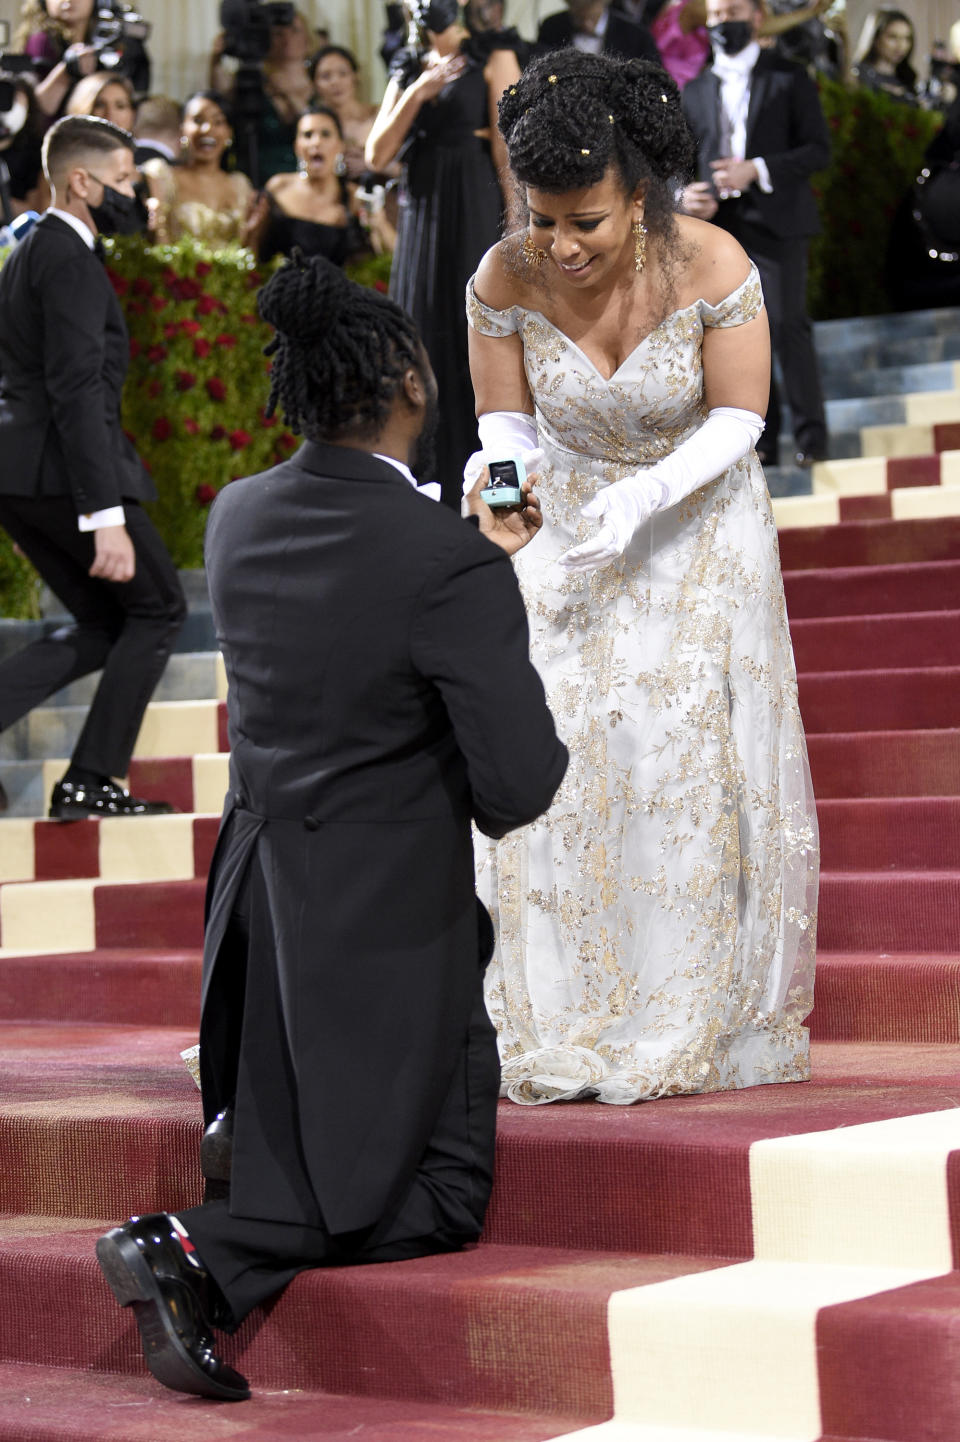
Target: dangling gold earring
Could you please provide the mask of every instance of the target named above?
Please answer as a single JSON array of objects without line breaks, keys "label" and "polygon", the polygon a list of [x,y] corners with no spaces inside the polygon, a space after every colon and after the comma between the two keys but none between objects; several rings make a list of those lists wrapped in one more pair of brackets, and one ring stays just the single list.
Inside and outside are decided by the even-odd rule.
[{"label": "dangling gold earring", "polygon": [[524,259],[527,263],[538,267],[542,265],[545,258],[546,252],[535,245],[527,232],[524,237],[521,248]]},{"label": "dangling gold earring", "polygon": [[633,227],[635,250],[635,269],[639,274],[645,269],[646,252],[647,228],[641,219],[634,221]]}]

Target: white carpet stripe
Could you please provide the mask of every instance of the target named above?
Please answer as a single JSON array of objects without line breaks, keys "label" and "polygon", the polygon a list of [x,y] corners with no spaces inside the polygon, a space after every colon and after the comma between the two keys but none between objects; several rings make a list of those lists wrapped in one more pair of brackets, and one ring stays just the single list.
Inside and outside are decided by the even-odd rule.
[{"label": "white carpet stripe", "polygon": [[893,1290],[948,1272],[952,1266],[946,1179],[947,1157],[960,1147],[960,1109],[762,1141],[751,1146],[750,1169],[756,1257],[753,1261],[612,1294],[607,1309],[615,1412],[612,1421],[563,1435],[563,1442],[816,1442],[822,1434],[816,1332],[817,1317],[824,1308]]},{"label": "white carpet stripe", "polygon": [[953,1265],[946,1169],[948,1153],[960,1149],[960,1110],[950,1110],[759,1142],[751,1147],[750,1160],[755,1258],[930,1269],[933,1275],[950,1270]]}]

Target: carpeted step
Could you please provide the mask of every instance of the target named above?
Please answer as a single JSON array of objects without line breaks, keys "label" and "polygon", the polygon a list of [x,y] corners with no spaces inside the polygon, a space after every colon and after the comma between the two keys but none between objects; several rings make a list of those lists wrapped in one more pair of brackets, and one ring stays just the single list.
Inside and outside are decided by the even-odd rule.
[{"label": "carpeted step", "polygon": [[864,616],[792,619],[790,626],[798,673],[874,670],[881,666],[886,670],[924,666],[947,667],[960,665],[960,610],[937,609],[925,612],[897,613]]},{"label": "carpeted step", "polygon": [[914,730],[808,734],[807,741],[815,794],[820,798],[957,796],[960,792],[960,732],[954,729]]},{"label": "carpeted step", "polygon": [[[639,1287],[724,1265],[723,1259],[699,1257],[648,1257],[551,1248],[484,1245],[464,1252],[374,1266],[320,1269],[299,1275],[270,1311],[268,1324],[256,1313],[222,1349],[257,1389],[321,1390],[356,1396],[511,1411],[544,1412],[599,1421],[612,1412],[606,1319],[609,1296],[623,1286]],[[68,1368],[97,1368],[143,1376],[144,1366],[132,1314],[118,1307],[96,1267],[93,1242],[110,1222],[0,1217],[0,1285],[5,1303],[0,1323],[0,1357],[6,1362],[31,1362],[39,1351]]]},{"label": "carpeted step", "polygon": [[[153,701],[147,707],[134,750],[137,758],[190,756],[198,752],[209,753],[221,750],[221,720],[226,703],[213,698],[200,700],[170,701]],[[15,760],[71,754],[87,716],[88,707],[84,705],[48,706],[36,708],[23,718],[0,733],[0,759]]]},{"label": "carpeted step", "polygon": [[579,1427],[585,1419],[554,1414],[496,1412],[482,1405],[476,1409],[278,1387],[255,1395],[237,1408],[188,1399],[163,1388],[147,1376],[14,1363],[0,1364],[0,1442],[185,1442],[236,1442],[293,1442],[314,1439],[325,1442],[433,1442],[548,1442]]},{"label": "carpeted step", "polygon": [[219,826],[219,816],[164,815],[86,820],[67,825],[59,821],[0,819],[0,881],[48,881],[81,878],[98,878],[104,881],[151,881],[203,877],[207,873]]},{"label": "carpeted step", "polygon": [[949,730],[960,724],[960,671],[959,667],[927,667],[886,670],[808,672],[798,677],[799,702],[808,739],[812,734],[893,731]]},{"label": "carpeted step", "polygon": [[156,947],[162,949],[198,948],[202,943],[204,883],[203,879],[111,885],[85,879],[44,882],[7,883],[0,886],[0,947],[10,952],[78,952],[103,948]]},{"label": "carpeted step", "polygon": [[960,366],[956,361],[940,360],[889,366],[876,365],[866,369],[861,364],[836,370],[828,367],[823,374],[825,395],[834,400],[881,396],[898,396],[908,393],[960,390]]},{"label": "carpeted step", "polygon": [[857,566],[876,566],[926,561],[953,561],[960,557],[960,515],[927,519],[847,522],[837,525],[817,525],[781,531],[779,539],[782,566],[785,571]]},{"label": "carpeted step", "polygon": [[786,571],[783,578],[790,621],[809,618],[936,610],[941,606],[960,609],[960,559],[873,566],[869,565]]},{"label": "carpeted step", "polygon": [[812,1039],[819,1041],[957,1044],[960,1040],[960,954],[923,954],[833,953],[822,950],[818,953],[814,1011],[808,1019]]},{"label": "carpeted step", "polygon": [[821,872],[818,923],[818,944],[828,951],[853,951],[902,952],[909,951],[944,952],[960,949],[960,873],[954,860],[954,869],[931,872]]},{"label": "carpeted step", "polygon": [[[169,659],[166,667],[151,696],[151,700],[157,702],[209,699],[225,700],[227,694],[226,677],[222,658],[218,651],[173,653]],[[101,673],[95,672],[72,683],[48,699],[47,705],[89,705],[98,686]]]},{"label": "carpeted step", "polygon": [[[627,1109],[588,1102],[532,1109],[500,1103],[496,1180],[486,1236],[493,1243],[740,1258],[752,1255],[748,1149],[759,1140],[954,1108],[960,1068],[956,1045],[821,1043],[813,1049],[813,1082],[656,1100]],[[200,1097],[178,1054],[196,1035],[176,1028],[135,1029],[116,1026],[18,1026],[3,1022],[0,1035],[0,1212],[99,1217],[190,1207],[199,1199],[198,1147],[201,1128]]]},{"label": "carpeted step", "polygon": [[[183,813],[220,813],[228,785],[229,757],[226,753],[225,721],[223,727],[223,748],[219,752],[132,760],[126,784],[133,795],[167,802]],[[9,808],[2,821],[13,817],[38,819],[46,816],[53,786],[69,765],[65,756],[0,763],[0,775],[9,799]],[[222,719],[218,715],[218,729]]]},{"label": "carpeted step", "polygon": [[960,835],[960,798],[954,797],[823,799],[818,802],[821,846],[821,866],[824,872],[901,870],[924,871],[956,868],[958,861],[957,839]]},{"label": "carpeted step", "polygon": [[150,948],[102,949],[85,952],[48,955],[0,956],[0,1019],[22,1022],[106,1023],[136,1026],[142,1024],[197,1029],[199,1022],[201,955],[199,948],[162,951]]}]

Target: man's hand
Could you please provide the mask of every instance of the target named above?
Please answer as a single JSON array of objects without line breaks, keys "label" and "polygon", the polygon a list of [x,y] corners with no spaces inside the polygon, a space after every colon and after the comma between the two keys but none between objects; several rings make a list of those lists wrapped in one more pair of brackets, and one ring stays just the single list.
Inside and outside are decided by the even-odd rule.
[{"label": "man's hand", "polygon": [[523,482],[524,508],[519,511],[506,511],[489,507],[479,494],[489,484],[489,471],[485,466],[480,476],[471,489],[464,496],[462,505],[463,515],[476,515],[479,519],[480,532],[510,555],[514,554],[531,541],[543,524],[539,499],[533,491],[533,477],[529,478]]},{"label": "man's hand", "polygon": [[714,184],[721,197],[725,194],[740,194],[758,179],[758,170],[752,160],[738,160],[732,157],[718,158],[710,163]]},{"label": "man's hand", "polygon": [[685,187],[682,194],[681,203],[681,209],[684,213],[705,220],[711,220],[718,210],[718,203],[710,185],[705,182],[695,182]]},{"label": "man's hand", "polygon": [[89,576],[120,583],[131,580],[135,572],[135,552],[126,527],[122,525],[102,527],[94,531],[95,559],[89,571]]}]

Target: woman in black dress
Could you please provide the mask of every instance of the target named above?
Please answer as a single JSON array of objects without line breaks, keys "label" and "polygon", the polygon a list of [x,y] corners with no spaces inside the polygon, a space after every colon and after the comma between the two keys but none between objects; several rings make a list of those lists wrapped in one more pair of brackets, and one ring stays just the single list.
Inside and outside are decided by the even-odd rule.
[{"label": "woman in black dress", "polygon": [[324,105],[309,106],[297,122],[294,148],[298,167],[296,172],[274,175],[266,184],[258,249],[261,260],[279,253],[289,255],[296,246],[306,255],[320,254],[335,264],[343,266],[350,258],[370,248],[370,240],[358,221],[351,185],[345,180],[343,162],[343,136],[336,112]]},{"label": "woman in black dress", "polygon": [[497,103],[502,92],[519,78],[520,68],[514,49],[479,47],[459,21],[456,0],[419,0],[411,7],[428,49],[401,52],[367,143],[366,156],[370,168],[381,173],[398,155],[403,163],[398,230],[390,287],[390,295],[414,317],[439,383],[439,426],[437,436],[437,475],[445,501],[459,509],[464,463],[477,446],[473,391],[469,376],[464,299],[465,285],[485,251],[500,237],[506,203],[506,155],[497,126]]}]

